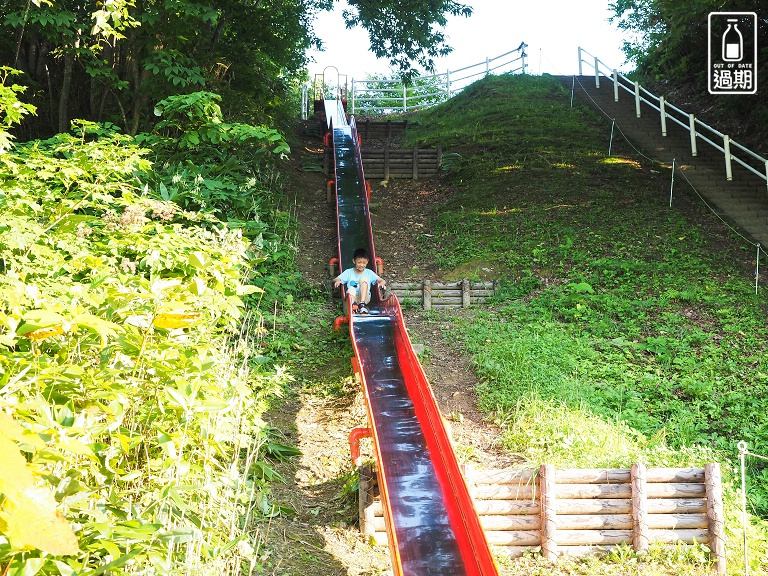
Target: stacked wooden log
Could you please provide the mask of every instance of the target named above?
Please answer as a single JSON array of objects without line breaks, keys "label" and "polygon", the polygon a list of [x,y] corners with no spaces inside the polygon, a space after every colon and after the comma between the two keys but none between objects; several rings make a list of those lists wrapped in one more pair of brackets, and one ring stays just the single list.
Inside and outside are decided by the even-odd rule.
[{"label": "stacked wooden log", "polygon": [[356,118],[356,122],[357,132],[364,143],[370,140],[390,140],[404,136],[407,127],[407,121],[395,121],[391,120],[381,121],[373,121],[370,119],[364,119]]},{"label": "stacked wooden log", "polygon": [[495,294],[495,282],[473,282],[466,279],[459,282],[451,283],[439,283],[428,280],[418,283],[391,283],[390,287],[402,303],[417,303],[427,310],[432,309],[465,308],[475,304],[485,303],[486,299]]},{"label": "stacked wooden log", "polygon": [[[360,151],[366,178],[379,180],[400,179],[420,179],[437,177],[441,169],[442,150],[439,146],[434,149],[417,148],[403,149],[394,147],[395,141],[403,135],[407,127],[407,121],[381,121],[361,120],[356,123],[358,135],[362,144]],[[323,172],[330,177],[333,164],[330,147],[326,147],[323,163]]]},{"label": "stacked wooden log", "polygon": [[399,149],[387,147],[379,148],[362,147],[361,152],[364,171],[366,178],[379,179],[405,179],[434,178],[439,174],[441,157],[441,148],[432,149],[415,148],[411,149]]},{"label": "stacked wooden log", "polygon": [[[559,555],[582,555],[610,550],[614,546],[627,542],[640,552],[646,551],[651,542],[691,544],[695,542],[708,544],[712,550],[717,573],[725,574],[725,552],[722,495],[719,464],[714,463],[702,468],[648,468],[638,464],[629,469],[584,469],[556,470],[550,465],[542,465],[538,471],[520,469],[478,470],[466,465],[464,473],[489,544],[510,556],[518,556],[528,549],[537,548],[551,560]],[[375,473],[368,467],[360,487],[360,526],[365,535],[379,544],[387,544],[382,506],[376,489]]]}]

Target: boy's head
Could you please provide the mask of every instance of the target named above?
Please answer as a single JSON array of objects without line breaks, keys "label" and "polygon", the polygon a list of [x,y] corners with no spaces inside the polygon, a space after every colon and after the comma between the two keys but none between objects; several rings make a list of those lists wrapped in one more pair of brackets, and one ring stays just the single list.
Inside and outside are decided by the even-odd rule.
[{"label": "boy's head", "polygon": [[357,260],[359,258],[363,258],[369,261],[369,257],[367,249],[363,248],[358,248],[354,250],[353,257],[353,261]]},{"label": "boy's head", "polygon": [[366,268],[368,263],[369,259],[368,251],[364,248],[358,248],[354,251],[352,259],[356,270],[361,271]]}]

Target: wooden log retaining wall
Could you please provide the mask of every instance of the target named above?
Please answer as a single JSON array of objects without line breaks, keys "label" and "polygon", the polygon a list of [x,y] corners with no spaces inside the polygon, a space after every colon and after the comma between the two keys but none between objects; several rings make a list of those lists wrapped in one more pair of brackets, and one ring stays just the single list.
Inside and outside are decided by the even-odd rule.
[{"label": "wooden log retaining wall", "polygon": [[[725,574],[725,555],[722,493],[719,464],[712,463],[703,468],[647,468],[639,463],[630,469],[576,469],[556,470],[552,465],[542,465],[539,471],[518,469],[480,470],[465,465],[464,473],[489,544],[509,556],[521,556],[527,549],[539,547],[545,557],[552,559],[560,555],[583,555],[608,550],[622,543],[630,544],[638,551],[645,551],[651,542],[691,544],[695,542],[708,544],[712,551],[717,574]],[[364,536],[378,544],[387,544],[383,512],[376,485],[375,472],[368,466],[361,468],[360,497],[360,526]]]},{"label": "wooden log retaining wall", "polygon": [[374,140],[389,140],[403,136],[407,128],[407,121],[394,121],[390,120],[384,121],[373,121],[369,119],[363,120],[356,118],[356,122],[357,132],[363,141]]},{"label": "wooden log retaining wall", "polygon": [[415,179],[436,177],[440,172],[441,148],[431,149],[425,149],[415,148],[411,149],[371,148],[363,147],[361,151],[364,171],[366,178],[379,179],[397,179],[410,178]]},{"label": "wooden log retaining wall", "polygon": [[454,283],[439,283],[426,280],[420,283],[405,283],[391,282],[390,287],[402,303],[414,302],[420,304],[425,309],[439,309],[468,307],[473,304],[484,303],[488,297],[494,296],[495,290],[495,282],[471,282],[467,279]]}]

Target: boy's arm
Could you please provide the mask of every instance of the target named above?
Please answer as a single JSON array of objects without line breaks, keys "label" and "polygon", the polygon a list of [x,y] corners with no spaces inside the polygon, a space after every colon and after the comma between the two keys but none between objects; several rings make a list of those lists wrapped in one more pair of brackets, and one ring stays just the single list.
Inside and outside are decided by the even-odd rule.
[{"label": "boy's arm", "polygon": [[375,272],[374,273],[371,269],[371,273],[373,274],[374,280],[372,283],[379,284],[382,288],[385,292],[388,288],[388,282],[384,277],[380,276]]}]

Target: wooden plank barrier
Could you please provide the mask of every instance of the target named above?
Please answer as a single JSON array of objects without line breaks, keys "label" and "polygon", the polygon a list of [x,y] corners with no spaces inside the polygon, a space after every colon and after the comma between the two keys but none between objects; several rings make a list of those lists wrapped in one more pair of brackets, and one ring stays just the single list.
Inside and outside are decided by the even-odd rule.
[{"label": "wooden plank barrier", "polygon": [[390,120],[384,121],[373,121],[369,119],[362,120],[356,117],[356,122],[357,132],[363,141],[376,140],[389,140],[403,136],[407,128],[407,121],[394,121]]},{"label": "wooden plank barrier", "polygon": [[454,283],[439,283],[426,280],[420,283],[407,283],[391,282],[390,287],[402,303],[418,303],[426,310],[434,309],[465,308],[475,304],[484,303],[487,299],[495,294],[496,286],[495,282],[471,282],[467,279]]},{"label": "wooden plank barrier", "polygon": [[410,178],[414,179],[435,177],[439,174],[442,152],[440,147],[433,149],[425,149],[415,148],[411,149],[377,148],[362,147],[361,152],[364,171],[366,178],[379,179]]},{"label": "wooden plank barrier", "polygon": [[[717,574],[725,574],[725,550],[722,490],[719,464],[712,463],[703,468],[648,468],[638,463],[629,469],[576,469],[556,470],[552,465],[542,465],[538,471],[522,469],[480,470],[470,465],[464,465],[464,474],[488,541],[500,553],[510,556],[519,556],[529,549],[538,547],[546,558],[553,559],[560,555],[577,556],[606,551],[622,543],[630,544],[637,552],[645,552],[652,542],[675,544],[705,543],[709,545]],[[360,475],[360,527],[365,536],[376,544],[387,544],[383,513],[376,486],[375,473],[368,468]]]}]

